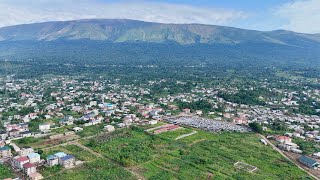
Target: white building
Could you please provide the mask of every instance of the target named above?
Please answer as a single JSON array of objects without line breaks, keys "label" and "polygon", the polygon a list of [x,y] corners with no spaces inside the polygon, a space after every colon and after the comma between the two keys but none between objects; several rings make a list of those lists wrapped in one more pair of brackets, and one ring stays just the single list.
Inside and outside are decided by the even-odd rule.
[{"label": "white building", "polygon": [[103,128],[108,132],[112,132],[115,131],[115,127],[111,125],[108,125]]},{"label": "white building", "polygon": [[29,162],[32,163],[39,163],[40,161],[40,155],[37,153],[31,153],[26,156],[29,158]]},{"label": "white building", "polygon": [[153,125],[157,124],[159,122],[156,120],[150,120],[148,123],[148,124]]},{"label": "white building", "polygon": [[40,124],[39,126],[39,130],[42,132],[46,132],[50,130],[50,124],[48,123],[43,123],[45,124]]},{"label": "white building", "polygon": [[27,155],[32,153],[35,151],[31,148],[24,148],[20,149],[19,153],[18,151],[19,156],[27,156]]}]

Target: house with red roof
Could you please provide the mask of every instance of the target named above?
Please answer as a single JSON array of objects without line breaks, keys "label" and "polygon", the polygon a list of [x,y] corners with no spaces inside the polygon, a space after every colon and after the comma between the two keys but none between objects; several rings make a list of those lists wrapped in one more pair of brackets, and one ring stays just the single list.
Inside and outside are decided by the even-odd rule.
[{"label": "house with red roof", "polygon": [[234,123],[240,125],[244,125],[242,124],[247,125],[248,124],[248,120],[244,118],[241,118],[237,117],[233,119],[233,121]]},{"label": "house with red roof", "polygon": [[33,173],[34,173],[38,172],[36,170],[36,166],[33,164],[29,162],[28,162],[24,164],[23,165],[23,170],[25,174],[29,175]]},{"label": "house with red roof", "polygon": [[276,136],[276,141],[279,141],[277,142],[288,144],[286,143],[291,143],[292,139],[290,137],[286,136]]},{"label": "house with red roof", "polygon": [[26,156],[20,157],[18,156],[12,159],[12,166],[20,169],[23,169],[23,165],[29,162],[28,156],[27,158]]}]

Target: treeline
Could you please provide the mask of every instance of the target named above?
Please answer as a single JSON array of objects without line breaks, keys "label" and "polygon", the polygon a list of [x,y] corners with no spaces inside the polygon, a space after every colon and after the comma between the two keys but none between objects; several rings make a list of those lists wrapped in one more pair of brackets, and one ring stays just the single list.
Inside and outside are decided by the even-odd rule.
[{"label": "treeline", "polygon": [[266,105],[264,104],[266,103],[259,99],[260,94],[259,91],[249,90],[241,90],[233,94],[229,93],[220,92],[218,93],[218,97],[222,98],[227,101],[236,103],[240,104],[253,105]]},{"label": "treeline", "polygon": [[178,106],[181,110],[187,108],[191,109],[192,111],[201,110],[204,112],[208,112],[213,110],[212,106],[208,101],[204,100],[200,100],[198,101],[190,102],[186,102],[178,101],[177,104]]}]

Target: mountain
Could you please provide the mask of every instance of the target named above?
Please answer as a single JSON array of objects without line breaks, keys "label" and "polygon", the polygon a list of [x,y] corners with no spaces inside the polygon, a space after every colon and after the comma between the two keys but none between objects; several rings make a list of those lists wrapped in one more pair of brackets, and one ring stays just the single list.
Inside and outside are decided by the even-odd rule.
[{"label": "mountain", "polygon": [[151,42],[155,43],[174,42],[184,45],[193,44],[232,44],[230,45],[252,43],[259,44],[263,43],[285,45],[299,47],[311,47],[320,44],[320,38],[319,34],[304,34],[281,30],[264,32],[260,31],[248,30],[229,27],[211,25],[191,24],[167,24],[155,23],[131,20],[111,19],[90,19],[88,20],[80,20],[38,23],[12,26],[0,28],[0,41],[20,41],[24,40],[33,41],[45,41],[68,40],[95,40],[113,42]]}]

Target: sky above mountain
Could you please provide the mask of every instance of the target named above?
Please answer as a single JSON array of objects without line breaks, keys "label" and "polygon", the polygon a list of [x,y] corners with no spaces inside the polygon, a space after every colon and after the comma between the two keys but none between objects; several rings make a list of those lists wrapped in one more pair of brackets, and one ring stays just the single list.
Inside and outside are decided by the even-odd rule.
[{"label": "sky above mountain", "polygon": [[38,22],[81,19],[100,18],[114,18],[131,19],[164,23],[195,23],[221,25],[250,29],[262,30],[266,31],[268,30],[285,29],[299,32],[310,33],[320,33],[320,23],[318,23],[320,18],[320,0],[0,0],[0,27],[12,25]]}]

